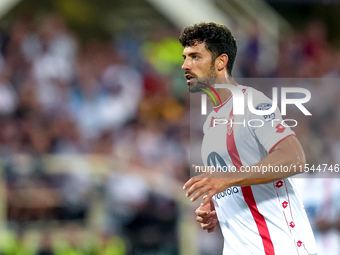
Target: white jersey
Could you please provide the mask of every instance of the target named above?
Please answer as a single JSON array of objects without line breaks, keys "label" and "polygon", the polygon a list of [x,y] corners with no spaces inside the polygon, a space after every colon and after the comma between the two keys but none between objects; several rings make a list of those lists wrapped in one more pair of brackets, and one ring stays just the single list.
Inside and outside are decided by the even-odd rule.
[{"label": "white jersey", "polygon": [[340,179],[330,176],[330,178],[317,178],[313,176],[318,174],[314,174],[308,178],[296,178],[295,183],[300,192],[301,197],[305,206],[307,214],[313,229],[314,226],[314,234],[320,255],[340,255],[340,232],[335,227],[324,231],[318,229],[317,222],[321,220],[331,224],[337,221],[340,217]]},{"label": "white jersey", "polygon": [[[231,187],[213,197],[214,203],[222,232],[224,237],[224,244],[223,255],[256,255],[260,254],[273,255],[295,255],[316,254],[317,251],[313,234],[301,200],[296,192],[293,181],[289,178],[270,183],[243,187]],[[225,103],[215,108],[208,116],[203,128],[204,132],[202,147],[202,156],[205,166],[232,166],[237,167],[254,165],[263,159],[278,143],[286,138],[296,134],[289,128],[281,124],[282,118],[278,109],[270,115],[256,115],[250,112],[246,104],[244,115],[233,115],[232,106],[233,97],[231,96]],[[262,93],[250,87],[238,85],[242,90],[246,103],[249,90],[253,92],[253,104],[256,109],[261,110],[271,108],[272,101]],[[218,124],[214,126],[216,119],[233,120],[234,125],[226,124]]]}]

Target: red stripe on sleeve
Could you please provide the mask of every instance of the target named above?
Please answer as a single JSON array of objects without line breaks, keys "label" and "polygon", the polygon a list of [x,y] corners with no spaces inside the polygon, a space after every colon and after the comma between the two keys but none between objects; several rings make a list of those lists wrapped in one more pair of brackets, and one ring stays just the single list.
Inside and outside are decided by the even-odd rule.
[{"label": "red stripe on sleeve", "polygon": [[297,136],[295,134],[291,134],[289,135],[288,135],[280,140],[275,144],[273,145],[269,151],[270,154],[272,150],[282,141],[291,136]]}]

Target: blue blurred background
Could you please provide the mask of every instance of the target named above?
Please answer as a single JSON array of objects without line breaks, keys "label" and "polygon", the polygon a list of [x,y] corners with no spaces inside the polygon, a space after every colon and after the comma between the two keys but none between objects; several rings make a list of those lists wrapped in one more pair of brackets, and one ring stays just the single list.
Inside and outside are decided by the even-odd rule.
[{"label": "blue blurred background", "polygon": [[[177,39],[183,27],[202,21],[213,21],[228,24],[237,40],[239,51],[233,73],[235,77],[306,78],[337,78],[340,74],[340,5],[335,1],[196,0],[114,0],[110,1],[70,0],[0,0],[0,255],[7,255],[97,255],[120,254],[170,255],[221,254],[222,238],[219,230],[212,234],[205,234],[195,222],[194,210],[199,204],[189,204],[181,187],[189,177],[189,100],[186,83],[181,69],[182,49]],[[313,93],[324,100],[322,107],[315,110],[312,121],[304,123],[295,130],[306,152],[308,162],[316,164],[340,164],[340,115],[339,92],[318,86]],[[340,255],[340,186],[337,178],[318,179],[298,180],[307,212],[317,237],[321,254]],[[321,125],[323,119],[331,125]]]}]

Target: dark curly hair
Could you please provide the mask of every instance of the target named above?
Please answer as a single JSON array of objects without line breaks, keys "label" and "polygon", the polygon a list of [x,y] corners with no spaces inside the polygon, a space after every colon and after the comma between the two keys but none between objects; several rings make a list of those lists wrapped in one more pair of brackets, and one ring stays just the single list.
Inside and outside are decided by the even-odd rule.
[{"label": "dark curly hair", "polygon": [[227,71],[229,75],[231,75],[233,67],[237,52],[237,48],[236,41],[231,32],[229,28],[222,24],[217,24],[213,22],[207,23],[201,23],[186,27],[180,35],[179,40],[183,47],[192,46],[198,43],[205,43],[206,49],[212,53],[212,61],[214,62],[217,57],[224,53],[228,55]]}]

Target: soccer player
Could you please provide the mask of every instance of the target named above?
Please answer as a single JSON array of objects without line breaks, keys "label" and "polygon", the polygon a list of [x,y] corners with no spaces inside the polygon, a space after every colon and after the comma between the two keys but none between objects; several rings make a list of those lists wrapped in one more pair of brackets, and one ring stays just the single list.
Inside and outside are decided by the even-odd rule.
[{"label": "soccer player", "polygon": [[[224,88],[216,88],[216,83],[230,84],[241,90],[247,103],[248,94],[252,94],[254,107],[258,110],[266,110],[272,107],[272,101],[262,93],[250,87],[237,84],[232,76],[233,65],[237,51],[236,42],[230,31],[226,26],[214,23],[201,23],[185,28],[178,39],[184,48],[183,53],[184,62],[182,66],[190,93],[201,91],[202,83],[198,82],[203,79],[206,85],[205,90],[218,92],[214,95],[217,102],[217,93],[220,98],[220,102],[208,116],[203,128],[204,134],[202,145],[202,158],[205,166],[223,167],[230,166],[240,169],[245,166],[274,167],[294,166],[297,170],[305,165],[305,155],[293,131],[281,124],[282,118],[278,109],[270,115],[255,115],[245,106],[243,115],[234,115],[232,106],[234,97],[230,89]],[[274,255],[292,255],[317,254],[314,237],[302,203],[297,193],[293,182],[289,177],[296,173],[292,171],[247,172],[232,178],[224,178],[221,173],[215,174],[214,178],[209,178],[209,174],[191,178],[183,185],[188,197],[194,194],[190,201],[194,201],[202,196],[202,204],[196,211],[196,220],[201,223],[201,227],[209,232],[220,226],[224,239],[223,254],[234,255],[255,255],[259,254]],[[263,119],[263,126],[255,127],[232,124],[229,122],[240,123],[247,123],[250,119]],[[216,119],[228,119],[228,125],[214,125]]]}]

